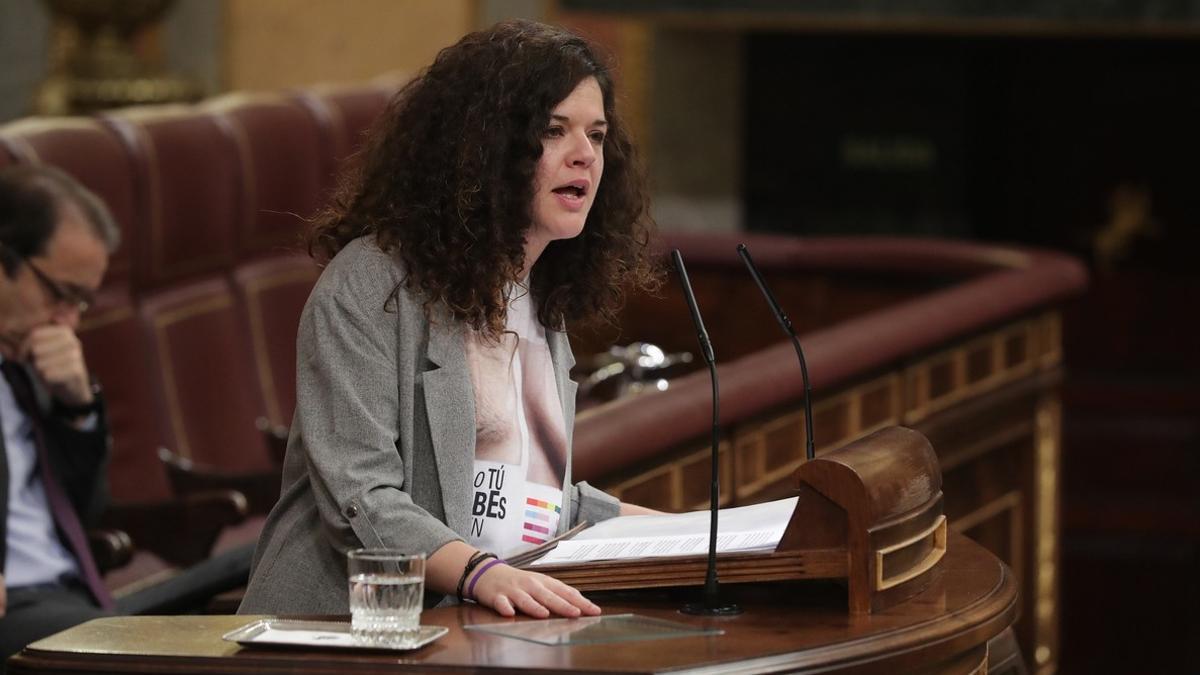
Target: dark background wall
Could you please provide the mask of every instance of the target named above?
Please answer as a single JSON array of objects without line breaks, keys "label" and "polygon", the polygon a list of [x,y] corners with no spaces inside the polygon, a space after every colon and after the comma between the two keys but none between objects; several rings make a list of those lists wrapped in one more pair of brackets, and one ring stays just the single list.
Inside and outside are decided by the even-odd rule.
[{"label": "dark background wall", "polygon": [[1045,246],[1073,252],[1091,263],[1093,287],[1067,311],[1064,340],[1069,375],[1064,388],[1062,615],[1062,672],[1194,672],[1198,662],[1185,645],[1198,643],[1196,571],[1200,568],[1200,326],[1194,311],[1200,280],[1194,260],[1200,240],[1200,200],[1195,163],[1200,154],[1200,40],[1191,37],[959,35],[796,34],[751,32],[745,35],[744,209],[748,229],[811,234],[883,233],[910,236],[948,236]]}]

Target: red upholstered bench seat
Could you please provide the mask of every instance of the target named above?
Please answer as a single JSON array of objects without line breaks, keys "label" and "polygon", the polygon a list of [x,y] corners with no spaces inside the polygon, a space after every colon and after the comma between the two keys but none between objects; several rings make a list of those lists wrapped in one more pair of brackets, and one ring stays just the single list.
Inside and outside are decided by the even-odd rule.
[{"label": "red upholstered bench seat", "polygon": [[[232,94],[191,106],[162,106],[121,110],[93,117],[27,118],[0,127],[0,164],[47,163],[63,169],[106,200],[118,222],[123,238],[93,308],[85,316],[79,332],[89,366],[105,388],[114,443],[108,478],[115,507],[131,507],[134,520],[113,522],[143,529],[134,561],[108,578],[113,588],[135,588],[165,569],[255,541],[264,514],[279,494],[278,447],[258,429],[287,427],[295,404],[295,333],[301,309],[320,271],[302,249],[303,231],[334,185],[336,169],[356,150],[365,130],[405,79],[391,76],[369,84],[339,88],[320,87],[267,94]],[[144,510],[158,505],[165,514],[189,492],[191,518],[207,512],[213,530],[153,530]],[[211,490],[224,484],[179,474],[181,465],[245,478],[240,495]],[[160,458],[160,448],[175,460],[171,474]]]}]

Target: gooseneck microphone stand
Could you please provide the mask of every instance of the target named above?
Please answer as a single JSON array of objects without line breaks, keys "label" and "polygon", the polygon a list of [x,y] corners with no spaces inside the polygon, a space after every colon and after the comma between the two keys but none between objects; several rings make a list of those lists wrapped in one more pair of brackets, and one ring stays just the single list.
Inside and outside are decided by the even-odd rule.
[{"label": "gooseneck microphone stand", "polygon": [[804,407],[806,431],[806,460],[813,460],[815,455],[811,399],[811,387],[805,359],[801,346],[791,321],[783,311],[765,282],[751,258],[747,247],[743,244],[737,244],[737,251],[742,258],[747,268],[763,295],[781,327],[792,342],[800,364],[804,391]]},{"label": "gooseneck microphone stand", "polygon": [[719,494],[719,392],[715,356],[701,317],[680,252],[675,248],[670,254],[681,283],[698,336],[701,351],[709,369],[712,386],[712,401],[713,405],[711,451],[710,531],[707,569],[702,602],[689,603],[680,610],[684,613],[695,615],[725,616],[740,614],[743,610],[734,603],[721,601],[716,569],[716,555],[718,528]]}]

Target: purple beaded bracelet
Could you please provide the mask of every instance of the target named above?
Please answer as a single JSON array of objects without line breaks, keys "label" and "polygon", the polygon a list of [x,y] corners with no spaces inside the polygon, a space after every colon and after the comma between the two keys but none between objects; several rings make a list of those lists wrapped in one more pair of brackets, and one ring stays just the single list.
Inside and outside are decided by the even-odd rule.
[{"label": "purple beaded bracelet", "polygon": [[486,572],[490,568],[498,564],[507,564],[503,559],[495,558],[484,564],[471,580],[468,586],[466,596],[467,597],[473,600],[475,599],[474,588],[476,583]]}]

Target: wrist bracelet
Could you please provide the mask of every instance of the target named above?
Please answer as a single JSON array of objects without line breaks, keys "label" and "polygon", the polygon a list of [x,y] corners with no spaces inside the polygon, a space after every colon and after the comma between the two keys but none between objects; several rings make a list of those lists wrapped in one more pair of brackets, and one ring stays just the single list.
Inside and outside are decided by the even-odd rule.
[{"label": "wrist bracelet", "polygon": [[456,594],[459,603],[462,603],[464,599],[463,590],[467,579],[472,571],[482,562],[488,558],[499,559],[496,555],[492,553],[477,551],[469,559],[464,568],[457,585]]},{"label": "wrist bracelet", "polygon": [[85,404],[67,404],[56,398],[53,400],[52,413],[61,417],[72,419],[98,412],[101,410],[103,404],[101,398],[101,390],[98,384],[93,383],[89,386],[92,394],[92,400]]},{"label": "wrist bracelet", "polygon": [[467,597],[473,600],[475,599],[474,592],[474,588],[478,580],[492,567],[499,564],[506,564],[504,560],[503,560],[496,557],[483,566],[471,581],[467,589]]}]

